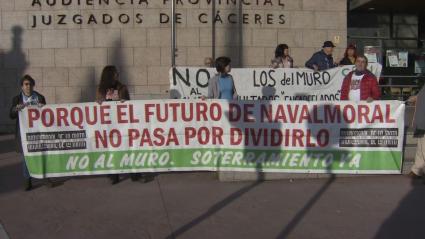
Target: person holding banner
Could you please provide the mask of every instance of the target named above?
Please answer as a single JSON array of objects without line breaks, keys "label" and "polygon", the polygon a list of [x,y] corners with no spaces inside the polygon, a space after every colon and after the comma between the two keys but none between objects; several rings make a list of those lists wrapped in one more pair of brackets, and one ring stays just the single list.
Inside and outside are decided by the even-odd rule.
[{"label": "person holding banner", "polygon": [[208,93],[208,98],[213,99],[220,99],[233,100],[238,98],[237,93],[234,82],[233,77],[229,74],[231,70],[230,62],[231,64],[231,59],[227,57],[220,57],[216,59],[215,64],[218,74],[217,74],[209,80]]},{"label": "person holding banner", "polygon": [[322,47],[322,50],[313,54],[313,55],[305,64],[306,67],[312,69],[316,71],[320,71],[325,70],[336,67],[338,65],[334,63],[334,61],[332,56],[333,50],[335,46],[332,41],[325,41]]},{"label": "person holding banner", "polygon": [[343,66],[344,65],[354,65],[357,57],[356,49],[355,45],[351,44],[346,48],[346,50],[344,54],[344,58],[340,61],[339,65]]},{"label": "person holding banner", "polygon": [[284,44],[279,44],[276,49],[275,52],[275,58],[271,60],[271,65],[270,67],[275,69],[278,68],[293,68],[293,58],[289,56],[289,49],[288,45]]},{"label": "person holding banner", "polygon": [[[130,100],[129,92],[126,85],[122,84],[119,80],[119,74],[117,68],[114,66],[111,65],[104,67],[101,76],[101,80],[96,93],[96,100],[100,105],[104,101],[119,101],[123,102],[129,100]],[[109,177],[112,184],[117,184],[119,181],[119,174],[110,174]],[[136,181],[140,179],[141,175],[137,173],[131,173],[130,176],[132,181]]]},{"label": "person holding banner", "polygon": [[119,81],[119,74],[117,68],[114,66],[105,66],[102,72],[101,80],[96,93],[96,102],[101,103],[104,101],[125,101],[130,100],[129,92],[126,86]]},{"label": "person holding banner", "polygon": [[207,58],[204,58],[204,66],[210,68],[214,66],[214,62],[213,58],[209,57],[205,57]]},{"label": "person holding banner", "polygon": [[425,87],[422,87],[418,94],[409,98],[407,102],[415,105],[415,111],[413,123],[413,127],[415,131],[414,135],[418,140],[415,158],[414,164],[411,168],[411,172],[409,174],[410,177],[414,179],[420,178],[424,176],[425,170],[424,172],[425,166],[425,110],[424,112],[425,106]]},{"label": "person holding banner", "polygon": [[16,121],[15,131],[16,151],[21,154],[22,160],[23,171],[23,175],[25,179],[24,190],[28,191],[32,189],[32,179],[27,168],[23,151],[21,140],[20,131],[19,116],[19,112],[23,109],[28,106],[36,106],[41,107],[46,104],[45,97],[38,92],[34,91],[35,81],[30,75],[25,75],[21,80],[21,91],[18,95],[13,98],[11,107],[9,115],[11,119],[15,119]]},{"label": "person holding banner", "polygon": [[377,78],[367,69],[368,63],[368,59],[364,56],[357,56],[355,63],[356,69],[348,74],[344,79],[342,84],[340,100],[361,101],[367,100],[366,101],[370,102],[374,100],[380,100],[381,94],[378,84]]}]

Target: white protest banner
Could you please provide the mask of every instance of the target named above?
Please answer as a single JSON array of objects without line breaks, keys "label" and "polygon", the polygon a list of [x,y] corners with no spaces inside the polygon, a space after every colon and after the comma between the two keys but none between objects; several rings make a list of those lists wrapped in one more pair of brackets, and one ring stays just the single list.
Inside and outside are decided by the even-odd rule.
[{"label": "white protest banner", "polygon": [[28,168],[32,176],[36,178],[80,175],[143,172],[189,171],[236,171],[267,172],[376,174],[401,173],[404,126],[404,104],[397,101],[365,102],[350,102],[262,101],[254,102],[250,101],[196,100],[153,100],[151,101],[105,102],[101,105],[93,103],[62,105],[47,105],[41,108],[29,107],[20,112],[19,116],[23,150]]},{"label": "white protest banner", "polygon": [[[312,70],[303,68],[280,68],[276,69],[260,68],[233,68],[230,73],[233,77],[240,100],[299,100],[318,101],[339,100],[342,83],[345,76],[354,69],[354,66],[343,66],[324,71],[316,72]],[[218,72],[213,68],[181,67],[171,68],[169,73],[170,87],[170,94],[172,99],[193,99],[208,95],[208,80]],[[379,79],[383,67],[377,63],[373,64],[369,64],[369,70]]]}]

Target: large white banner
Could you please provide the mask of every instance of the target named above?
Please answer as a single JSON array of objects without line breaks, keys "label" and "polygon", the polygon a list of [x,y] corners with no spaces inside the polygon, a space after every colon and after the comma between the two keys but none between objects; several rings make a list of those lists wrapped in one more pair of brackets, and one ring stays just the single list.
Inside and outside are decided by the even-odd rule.
[{"label": "large white banner", "polygon": [[238,171],[263,172],[380,174],[401,173],[404,127],[404,104],[398,101],[354,102],[257,101],[193,100],[154,100],[148,101],[106,102],[101,105],[94,103],[59,105],[47,105],[41,108],[35,107],[26,108],[19,114],[22,144],[28,169],[32,176],[36,178],[62,176],[141,172],[193,171]]},{"label": "large white banner", "polygon": [[[286,68],[273,69],[265,68],[238,68],[232,69],[230,73],[234,77],[235,84],[240,100],[297,100],[320,101],[331,101],[340,99],[340,91],[344,77],[354,69],[354,66],[343,66],[324,71],[316,72],[312,70],[304,68],[294,68],[290,69]],[[169,74],[170,84],[170,94],[172,99],[195,99],[208,94],[208,80],[218,72],[213,68],[185,67],[177,67],[171,69]],[[369,70],[379,79],[383,67],[379,64],[369,64]]]}]

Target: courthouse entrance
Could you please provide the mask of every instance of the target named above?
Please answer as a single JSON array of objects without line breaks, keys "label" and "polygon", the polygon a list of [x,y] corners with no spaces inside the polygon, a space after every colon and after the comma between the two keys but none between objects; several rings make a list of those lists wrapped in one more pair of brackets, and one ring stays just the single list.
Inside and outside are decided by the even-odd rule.
[{"label": "courthouse entrance", "polygon": [[348,2],[349,11],[348,14],[348,44],[352,43],[356,45],[360,53],[364,53],[368,56],[370,61],[376,60],[383,65],[383,75],[380,81],[381,86],[383,90],[383,96],[387,99],[401,99],[405,100],[411,95],[416,93],[425,82],[424,76],[425,66],[425,1],[410,0],[400,1],[376,0],[352,0]]}]

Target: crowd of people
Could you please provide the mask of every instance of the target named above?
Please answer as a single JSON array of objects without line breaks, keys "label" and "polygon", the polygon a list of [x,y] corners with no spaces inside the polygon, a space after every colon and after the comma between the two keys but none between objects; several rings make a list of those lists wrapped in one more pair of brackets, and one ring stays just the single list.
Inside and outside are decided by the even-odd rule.
[{"label": "crowd of people", "polygon": [[[346,50],[343,58],[339,63],[335,63],[332,55],[335,45],[330,41],[325,41],[321,50],[313,54],[311,58],[305,63],[306,67],[316,71],[326,70],[341,65],[355,65],[355,69],[344,78],[341,89],[341,100],[361,101],[368,101],[379,100],[381,95],[377,79],[367,68],[368,64],[368,60],[365,56],[357,54],[355,45],[349,45]],[[35,81],[30,75],[24,75],[20,82],[21,90],[19,94],[12,99],[12,105],[10,109],[10,118],[16,120],[16,150],[22,155],[23,169],[23,173],[25,180],[24,190],[32,190],[32,179],[28,171],[25,161],[22,148],[19,125],[19,111],[30,105],[41,107],[46,104],[46,100],[44,96],[34,90],[35,85]],[[231,72],[231,59],[224,56],[213,60],[207,57],[204,63],[210,65],[214,65],[218,73],[209,80],[208,95],[208,99],[216,99],[235,100],[238,96],[237,92]],[[120,81],[118,69],[114,66],[105,66],[101,75],[100,83],[96,91],[96,101],[100,104],[105,101],[120,101],[122,102],[130,100],[130,96],[127,86]],[[416,111],[414,119],[414,127],[419,138],[415,163],[409,175],[415,178],[420,177],[424,174],[425,164],[425,157],[423,149],[425,148],[425,114],[423,110],[425,105],[425,93],[423,88],[418,95],[410,98],[408,102],[416,105]],[[294,68],[294,60],[289,54],[289,47],[285,44],[280,44],[276,47],[275,56],[271,61],[270,68]],[[132,181],[148,181],[154,176],[151,174],[130,173],[130,177]],[[112,184],[117,184],[120,180],[120,174],[109,175]]]},{"label": "crowd of people", "polygon": [[[321,71],[330,69],[342,65],[355,65],[355,70],[346,76],[342,84],[341,91],[341,100],[359,101],[364,100],[369,102],[381,99],[381,94],[376,77],[367,69],[368,63],[368,59],[362,55],[357,55],[356,48],[354,45],[349,45],[346,50],[343,58],[339,63],[335,63],[332,55],[335,45],[330,41],[325,41],[322,46],[322,50],[315,53],[312,56],[305,64],[306,67],[316,71]],[[223,99],[230,100],[237,99],[237,91],[232,77],[230,73],[231,69],[231,59],[227,57],[220,57],[215,60],[215,67],[218,74],[211,78],[209,82],[208,94],[208,98],[217,99]],[[270,68],[294,68],[294,60],[289,54],[289,47],[285,44],[280,44],[276,47],[275,56],[271,61]],[[209,64],[213,62],[206,58],[205,63]]]},{"label": "crowd of people", "polygon": [[[20,134],[19,115],[19,111],[28,106],[34,106],[43,107],[46,103],[45,97],[41,94],[34,90],[36,81],[29,75],[24,75],[20,81],[21,89],[20,93],[12,99],[12,104],[9,115],[11,119],[16,119],[16,125],[15,135],[16,145],[16,151],[21,154],[23,165],[24,187],[26,191],[31,190],[33,187],[32,179],[28,171],[23,152]],[[106,101],[119,101],[124,102],[130,100],[130,95],[127,86],[119,80],[119,73],[117,67],[109,65],[111,66],[105,66],[102,72],[100,83],[96,91],[96,102],[100,104]],[[146,182],[152,179],[153,175],[148,173],[140,174],[142,173],[131,173],[130,177],[132,181],[141,181]],[[120,174],[111,174],[107,176],[110,178],[112,184],[117,184],[120,180]],[[49,186],[53,186],[53,182],[47,178],[46,182]]]},{"label": "crowd of people", "polygon": [[[324,41],[323,45],[321,50],[313,54],[311,58],[305,63],[305,66],[316,71],[320,71],[329,69],[335,67],[345,65],[354,65],[357,57],[357,54],[355,45],[351,44],[347,47],[343,57],[341,61],[335,63],[333,56],[333,49],[336,47],[332,41]],[[280,44],[276,47],[275,54],[275,58],[271,60],[270,68],[294,68],[294,60],[289,54],[289,48],[287,44]]]}]

